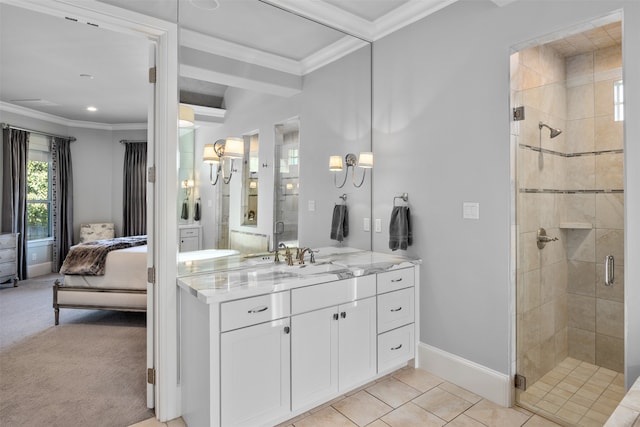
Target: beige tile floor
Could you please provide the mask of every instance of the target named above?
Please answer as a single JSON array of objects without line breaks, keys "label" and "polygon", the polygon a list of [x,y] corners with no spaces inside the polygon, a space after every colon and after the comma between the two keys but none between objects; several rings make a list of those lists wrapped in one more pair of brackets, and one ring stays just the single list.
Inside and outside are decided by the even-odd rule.
[{"label": "beige tile floor", "polygon": [[521,408],[505,408],[495,404],[423,370],[407,367],[284,423],[277,427],[351,427],[358,426],[381,427],[426,427],[439,426],[460,427],[550,427],[559,425]]},{"label": "beige tile floor", "polygon": [[[387,376],[281,424],[277,427],[351,427],[358,426],[381,427],[426,427],[439,426],[460,427],[555,427],[559,425],[520,407],[505,408],[495,404],[423,370],[406,367]],[[164,423],[151,419],[129,427],[185,427],[184,421],[179,419]]]},{"label": "beige tile floor", "polygon": [[525,391],[519,393],[518,400],[522,406],[536,413],[569,425],[574,425],[582,427],[602,427],[625,395],[623,375],[617,372],[571,358],[567,358]]}]

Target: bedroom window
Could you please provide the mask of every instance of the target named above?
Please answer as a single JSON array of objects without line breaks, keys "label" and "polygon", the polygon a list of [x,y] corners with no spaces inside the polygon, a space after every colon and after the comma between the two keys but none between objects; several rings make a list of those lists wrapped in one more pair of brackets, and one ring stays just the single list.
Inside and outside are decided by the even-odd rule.
[{"label": "bedroom window", "polygon": [[49,148],[49,138],[41,135],[32,134],[29,143],[29,148],[27,174],[27,241],[45,239],[52,237],[51,204],[51,158]]}]

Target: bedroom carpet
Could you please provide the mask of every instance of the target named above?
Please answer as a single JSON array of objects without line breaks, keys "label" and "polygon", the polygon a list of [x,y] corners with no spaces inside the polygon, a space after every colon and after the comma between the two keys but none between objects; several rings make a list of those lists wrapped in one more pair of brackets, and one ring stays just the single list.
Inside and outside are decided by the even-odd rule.
[{"label": "bedroom carpet", "polygon": [[2,286],[0,290],[0,426],[127,426],[153,416],[153,411],[146,408],[146,338],[145,313],[132,313],[86,310],[61,310],[60,325],[54,326],[51,288],[57,274],[20,282],[17,288]]}]

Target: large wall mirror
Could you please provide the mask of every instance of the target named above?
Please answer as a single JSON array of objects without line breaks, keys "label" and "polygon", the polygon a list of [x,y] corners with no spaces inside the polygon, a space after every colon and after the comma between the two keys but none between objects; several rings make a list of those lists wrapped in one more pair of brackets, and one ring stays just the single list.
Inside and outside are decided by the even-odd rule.
[{"label": "large wall mirror", "polygon": [[[367,174],[364,185],[357,189],[349,180],[342,189],[335,186],[333,173],[329,169],[329,157],[371,151],[371,47],[370,43],[257,0],[219,0],[215,2],[179,0],[180,52],[180,80],[181,102],[194,110],[193,148],[194,180],[192,200],[199,200],[200,214],[197,221],[192,217],[180,222],[198,226],[202,237],[202,250],[213,253],[227,254],[229,249],[245,255],[271,251],[282,242],[288,245],[310,247],[344,246],[371,250],[371,234],[362,227],[371,214],[371,175]],[[346,204],[349,212],[349,233],[341,243],[331,239],[332,215],[336,204]],[[241,152],[236,148],[236,139],[240,142]]]}]

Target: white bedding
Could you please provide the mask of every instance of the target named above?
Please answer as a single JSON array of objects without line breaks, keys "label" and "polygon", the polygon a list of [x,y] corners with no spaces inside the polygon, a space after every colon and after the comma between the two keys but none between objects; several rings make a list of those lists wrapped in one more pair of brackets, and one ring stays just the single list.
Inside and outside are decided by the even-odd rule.
[{"label": "white bedding", "polygon": [[147,245],[143,245],[112,251],[108,253],[106,260],[105,274],[101,276],[64,275],[64,286],[83,287],[105,289],[127,289],[146,290],[147,280]]}]

